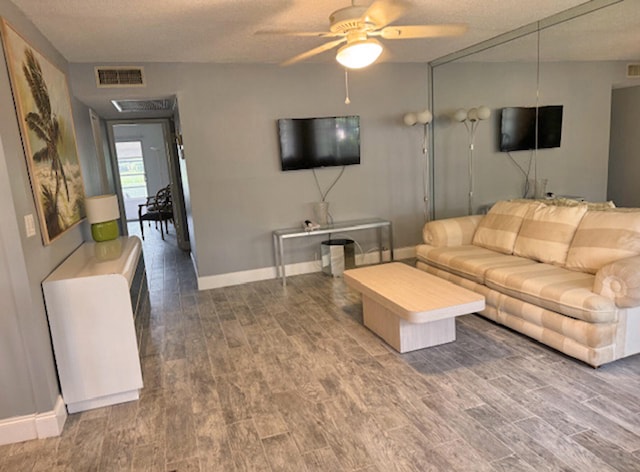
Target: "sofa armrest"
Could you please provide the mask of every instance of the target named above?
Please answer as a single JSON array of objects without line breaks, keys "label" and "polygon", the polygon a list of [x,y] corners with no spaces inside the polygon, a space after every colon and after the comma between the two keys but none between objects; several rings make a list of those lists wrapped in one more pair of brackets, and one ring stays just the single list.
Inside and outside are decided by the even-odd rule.
[{"label": "sofa armrest", "polygon": [[480,221],[485,215],[469,215],[471,216],[458,217],[432,221],[425,224],[423,228],[423,241],[427,244],[434,246],[454,246],[471,244],[473,236]]},{"label": "sofa armrest", "polygon": [[596,274],[594,284],[594,292],[614,300],[617,306],[623,308],[640,306],[640,256],[636,256],[615,261],[604,266],[599,269]]}]

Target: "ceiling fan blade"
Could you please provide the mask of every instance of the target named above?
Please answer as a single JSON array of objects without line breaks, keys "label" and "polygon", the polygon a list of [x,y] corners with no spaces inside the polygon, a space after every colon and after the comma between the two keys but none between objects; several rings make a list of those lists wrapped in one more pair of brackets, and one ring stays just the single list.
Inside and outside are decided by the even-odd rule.
[{"label": "ceiling fan blade", "polygon": [[287,60],[280,64],[282,66],[287,66],[301,61],[313,56],[329,50],[333,48],[346,41],[346,38],[340,38],[340,39],[326,43],[320,46],[315,48],[293,57]]},{"label": "ceiling fan blade", "polygon": [[323,32],[307,32],[303,31],[281,30],[260,30],[253,33],[256,35],[278,35],[289,36],[312,37],[334,37],[343,36],[343,33]]},{"label": "ceiling fan blade", "polygon": [[401,0],[375,0],[366,11],[361,18],[361,21],[375,23],[379,29],[393,22],[402,16],[408,8],[408,4]]},{"label": "ceiling fan blade", "polygon": [[385,39],[406,39],[429,38],[449,36],[458,36],[464,34],[469,27],[465,24],[447,24],[445,25],[425,25],[403,26],[392,26],[386,27],[379,32],[380,36]]}]

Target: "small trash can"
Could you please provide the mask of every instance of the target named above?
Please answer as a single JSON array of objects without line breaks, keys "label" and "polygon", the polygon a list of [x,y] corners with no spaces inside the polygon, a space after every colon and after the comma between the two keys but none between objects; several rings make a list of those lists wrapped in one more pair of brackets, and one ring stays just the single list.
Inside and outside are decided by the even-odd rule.
[{"label": "small trash can", "polygon": [[354,241],[349,239],[335,239],[321,242],[321,251],[322,269],[323,273],[336,277],[341,277],[344,271],[355,267],[355,258]]}]

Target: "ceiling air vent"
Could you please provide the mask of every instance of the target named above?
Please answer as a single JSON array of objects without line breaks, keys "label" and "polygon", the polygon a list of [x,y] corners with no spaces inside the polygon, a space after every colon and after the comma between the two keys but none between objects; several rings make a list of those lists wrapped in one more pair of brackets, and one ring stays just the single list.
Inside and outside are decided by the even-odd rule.
[{"label": "ceiling air vent", "polygon": [[630,78],[640,78],[640,63],[635,63],[631,64],[627,64],[627,77]]},{"label": "ceiling air vent", "polygon": [[174,102],[172,98],[163,98],[159,99],[136,99],[114,100],[111,101],[115,108],[121,113],[136,112],[160,112],[171,111],[173,110]]},{"label": "ceiling air vent", "polygon": [[144,87],[145,85],[144,69],[141,67],[96,67],[95,70],[97,86],[100,88],[129,87]]}]

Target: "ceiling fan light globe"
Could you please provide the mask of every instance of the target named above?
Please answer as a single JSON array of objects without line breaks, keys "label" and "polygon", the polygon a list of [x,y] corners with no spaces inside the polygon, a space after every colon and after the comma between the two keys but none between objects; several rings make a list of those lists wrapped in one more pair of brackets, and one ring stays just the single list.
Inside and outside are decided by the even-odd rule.
[{"label": "ceiling fan light globe", "polygon": [[365,39],[367,40],[356,41],[342,47],[337,51],[336,60],[343,66],[352,69],[358,69],[366,67],[374,63],[379,57],[383,49],[382,45],[376,39]]}]

